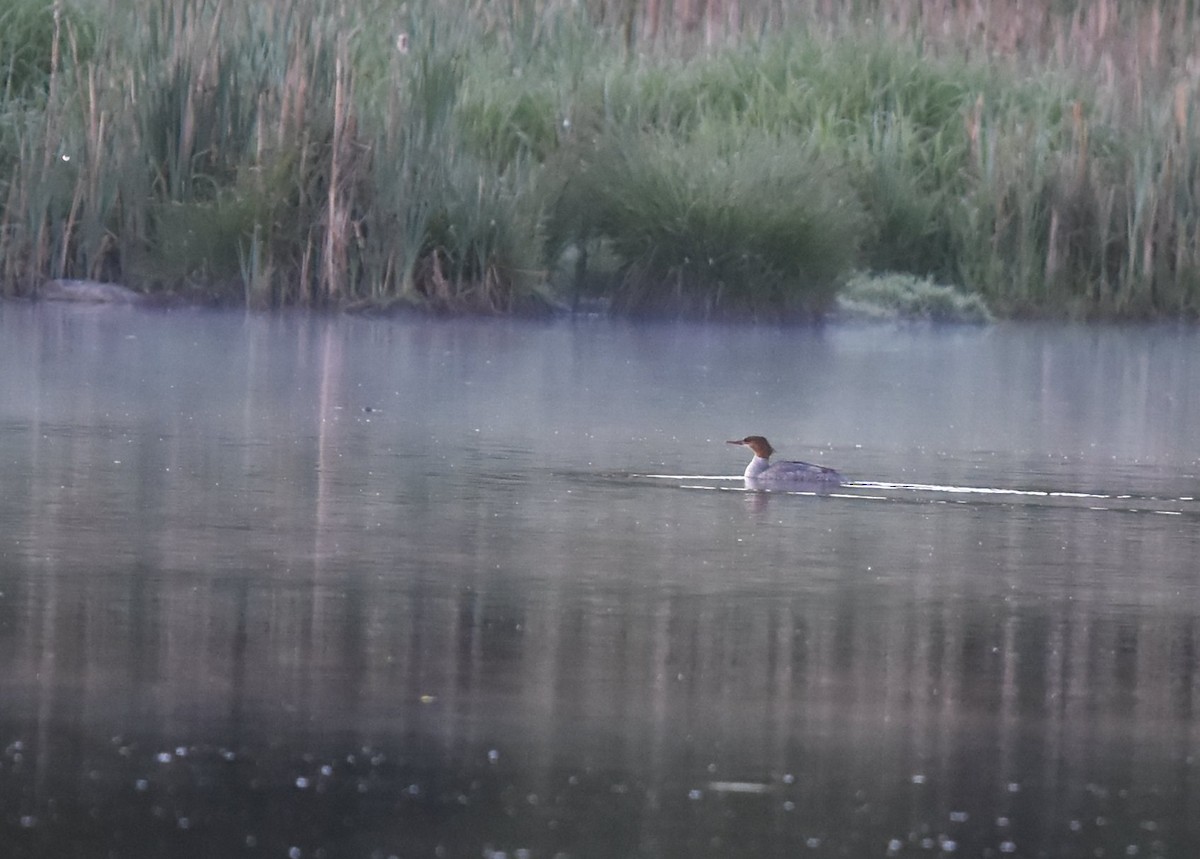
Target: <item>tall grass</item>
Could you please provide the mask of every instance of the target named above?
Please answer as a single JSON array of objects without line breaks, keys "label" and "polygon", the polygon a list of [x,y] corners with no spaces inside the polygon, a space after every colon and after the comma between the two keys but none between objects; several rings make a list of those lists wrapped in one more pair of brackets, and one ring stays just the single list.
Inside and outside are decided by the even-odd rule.
[{"label": "tall grass", "polygon": [[[399,299],[451,309],[510,311],[531,295],[541,261],[540,225],[525,153],[510,153],[506,164],[480,160],[457,124],[456,106],[465,75],[457,54],[465,33],[450,33],[436,17],[408,21],[373,41],[361,9],[346,3],[231,4],[218,0],[138,3],[136,12],[115,5],[99,16],[97,4],[79,6],[78,14],[94,13],[100,40],[95,57],[55,59],[38,106],[7,105],[9,171],[0,187],[8,198],[0,231],[0,261],[6,292],[21,293],[46,277],[118,277],[142,289],[235,296],[251,304],[386,302]],[[74,38],[55,7],[53,42],[66,44]]]},{"label": "tall grass", "polygon": [[734,132],[723,126],[715,130],[705,127],[682,139],[662,133],[611,137],[590,157],[575,163],[573,199],[585,208],[573,222],[589,220],[588,233],[600,237],[620,262],[620,278],[613,291],[614,308],[623,313],[768,318],[783,316],[811,317],[820,315],[833,299],[837,277],[854,262],[863,217],[856,197],[838,165],[802,142],[763,133]]},{"label": "tall grass", "polygon": [[595,282],[619,312],[766,317],[820,314],[850,270],[900,271],[966,287],[1004,314],[1200,315],[1200,137],[1194,105],[1200,83],[1200,10],[1192,0],[1010,4],[940,0],[727,0],[446,2],[442,0],[289,0],[268,4],[205,0],[15,0],[0,15],[0,242],[0,290],[20,296],[48,277],[114,278],[146,291],[197,293],[253,305],[405,303],[453,311],[515,312],[552,298],[553,272],[572,260],[574,272],[557,288]]}]

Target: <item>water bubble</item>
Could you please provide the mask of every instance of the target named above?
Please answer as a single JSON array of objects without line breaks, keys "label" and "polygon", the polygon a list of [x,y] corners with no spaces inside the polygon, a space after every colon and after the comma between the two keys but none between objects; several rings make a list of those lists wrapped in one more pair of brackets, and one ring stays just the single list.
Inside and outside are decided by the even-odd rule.
[{"label": "water bubble", "polygon": [[806,839],[806,846],[812,849],[816,849],[820,847],[821,842],[820,838],[814,837],[810,837]]},{"label": "water bubble", "polygon": [[956,822],[960,823],[965,822],[969,819],[969,814],[964,811],[950,811],[949,818],[952,822]]},{"label": "water bubble", "polygon": [[1071,831],[1077,832],[1081,831],[1082,827],[1082,823],[1078,820],[1071,820],[1068,825]]},{"label": "water bubble", "polygon": [[795,781],[795,776],[790,773],[785,773],[782,778],[783,783],[788,784],[793,784]]},{"label": "water bubble", "polygon": [[322,776],[329,777],[333,775],[333,770],[332,766],[328,765],[324,765],[320,768],[320,772]]},{"label": "water bubble", "polygon": [[1010,820],[1005,816],[1001,816],[996,819],[996,826],[1002,828],[1007,828],[1010,824]]},{"label": "water bubble", "polygon": [[1138,854],[1139,850],[1138,846],[1132,844],[1125,847],[1125,856],[1135,856]]},{"label": "water bubble", "polygon": [[492,749],[488,751],[487,755],[489,762],[494,763],[498,761],[499,757],[499,753],[497,749]]},{"label": "water bubble", "polygon": [[302,859],[302,852],[300,848],[296,846],[291,846],[288,851],[288,855],[289,859]]},{"label": "water bubble", "polygon": [[903,849],[903,844],[900,839],[893,838],[888,842],[887,849],[888,855],[894,855],[899,853]]},{"label": "water bubble", "polygon": [[1005,841],[1001,843],[999,848],[1001,853],[1010,854],[1016,852],[1016,846],[1014,842],[1010,841]]},{"label": "water bubble", "polygon": [[703,795],[702,791],[698,789],[691,789],[688,794],[688,798],[693,801],[701,799]]},{"label": "water bubble", "polygon": [[911,776],[911,782],[916,785],[924,784],[926,780],[926,776],[923,774],[915,774]]},{"label": "water bubble", "polygon": [[789,812],[794,811],[795,807],[795,802],[788,800],[783,803],[783,809]]},{"label": "water bubble", "polygon": [[145,792],[149,787],[149,783],[147,779],[143,778],[140,778],[135,781],[135,789],[140,792]]},{"label": "water bubble", "polygon": [[190,828],[191,822],[189,818],[185,816],[186,817],[180,817],[177,821],[177,826],[182,830],[186,830]]},{"label": "water bubble", "polygon": [[295,786],[299,789],[307,789],[309,786],[309,778],[302,776],[296,778],[295,782]]},{"label": "water bubble", "polygon": [[173,759],[173,755],[169,752],[161,752],[157,754],[155,759],[160,763],[165,764],[170,763]]},{"label": "water bubble", "polygon": [[1016,793],[1020,791],[1020,784],[1013,782],[1007,784],[1007,789],[1009,793]]},{"label": "water bubble", "polygon": [[958,846],[956,841],[952,839],[943,839],[940,846],[943,852],[955,852]]},{"label": "water bubble", "polygon": [[37,825],[37,818],[32,815],[23,815],[20,819],[20,827],[27,829],[32,828]]}]

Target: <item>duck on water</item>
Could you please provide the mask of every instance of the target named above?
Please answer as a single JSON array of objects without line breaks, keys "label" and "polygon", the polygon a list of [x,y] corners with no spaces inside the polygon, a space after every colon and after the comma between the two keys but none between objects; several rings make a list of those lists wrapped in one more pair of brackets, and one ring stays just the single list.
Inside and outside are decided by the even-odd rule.
[{"label": "duck on water", "polygon": [[762,488],[794,486],[835,486],[845,482],[840,473],[832,468],[800,461],[782,461],[771,464],[768,460],[775,451],[764,436],[748,436],[740,440],[731,440],[726,443],[749,447],[754,454],[744,473],[744,477],[751,488]]}]

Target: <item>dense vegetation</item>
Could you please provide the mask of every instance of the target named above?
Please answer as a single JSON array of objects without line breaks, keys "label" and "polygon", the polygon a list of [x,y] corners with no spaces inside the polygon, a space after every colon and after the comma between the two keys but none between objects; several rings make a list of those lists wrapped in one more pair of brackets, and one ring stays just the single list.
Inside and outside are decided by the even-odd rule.
[{"label": "dense vegetation", "polygon": [[219,0],[10,0],[0,20],[0,290],[24,295],[52,276],[118,280],[142,290],[205,295],[249,304],[418,305],[449,311],[521,312],[551,299],[602,298],[618,312],[768,318],[820,314],[854,271],[895,272],[959,285],[1004,315],[1193,316],[1200,314],[1200,150],[1195,103],[1200,81],[1200,10],[1194,0],[993,3],[941,0],[829,2],[822,0],[512,0],[505,2],[294,0],[236,3]]}]

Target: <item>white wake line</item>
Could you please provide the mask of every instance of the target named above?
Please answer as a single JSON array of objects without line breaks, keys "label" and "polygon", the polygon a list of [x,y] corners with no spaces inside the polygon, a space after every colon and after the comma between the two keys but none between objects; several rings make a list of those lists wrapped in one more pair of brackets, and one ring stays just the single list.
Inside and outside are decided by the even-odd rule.
[{"label": "white wake line", "polygon": [[[1107,499],[1129,499],[1133,496],[1123,495],[1119,496],[1059,491],[1050,491],[951,486],[928,484],[895,483],[860,481],[848,481],[840,484],[840,488],[856,488],[931,491],[947,493],[1012,495],[1023,496]],[[633,474],[632,477],[673,480],[742,481],[744,476],[707,475],[654,474]],[[779,489],[787,489],[786,482],[779,485]]]},{"label": "white wake line", "polygon": [[[928,484],[861,481],[848,481],[835,488],[922,491],[950,494],[965,494],[1028,497],[1108,500],[1116,501],[1137,500],[1134,496],[1126,494],[1117,495],[1064,491],[1032,490]],[[632,477],[669,480],[695,480],[740,482],[745,479],[742,475],[633,474]],[[885,500],[885,497],[849,495],[823,490],[819,492],[802,489],[789,490],[786,484],[781,484],[777,490],[791,494],[817,494],[834,497],[859,498],[869,498],[873,500]],[[1185,502],[1195,500],[1189,496],[1174,500]],[[1170,515],[1176,515],[1176,511],[1155,511]],[[687,488],[714,488],[695,485]],[[1145,501],[1152,499],[1139,499]]]},{"label": "white wake line", "polygon": [[[877,496],[861,494],[847,494],[813,489],[805,490],[792,488],[780,487],[769,491],[779,494],[798,496],[820,497],[850,499],[858,501],[885,501],[892,500],[885,496]],[[682,483],[680,488],[693,490],[746,492],[756,492],[761,491],[743,486],[726,486]],[[717,478],[701,477],[696,479],[718,479],[723,480],[727,478]],[[652,475],[636,475],[642,477],[652,477]],[[739,477],[734,479],[740,481],[744,479]]]},{"label": "white wake line", "polygon": [[1131,495],[1113,495],[1063,491],[1027,490],[978,487],[947,486],[943,485],[856,481],[842,484],[845,487],[855,487],[879,489],[894,489],[939,492],[957,494],[1013,495],[1017,496],[1120,500],[1133,499]]}]

